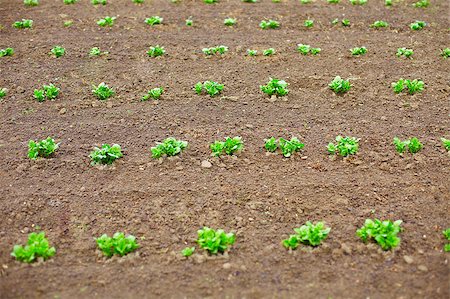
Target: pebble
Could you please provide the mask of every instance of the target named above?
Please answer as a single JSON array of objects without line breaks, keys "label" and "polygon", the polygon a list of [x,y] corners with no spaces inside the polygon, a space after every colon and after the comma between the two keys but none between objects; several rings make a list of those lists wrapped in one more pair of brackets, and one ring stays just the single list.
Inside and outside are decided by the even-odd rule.
[{"label": "pebble", "polygon": [[68,111],[67,110],[66,108],[62,108],[59,112],[59,114],[64,114]]},{"label": "pebble", "polygon": [[428,268],[424,265],[420,265],[418,266],[418,270],[419,270],[423,272],[427,272],[428,270]]},{"label": "pebble", "polygon": [[412,257],[407,255],[403,256],[403,258],[407,264],[412,264],[414,261]]},{"label": "pebble", "polygon": [[231,264],[229,263],[224,263],[223,266],[224,269],[230,269],[231,268]]},{"label": "pebble", "polygon": [[210,162],[207,160],[203,160],[201,163],[201,167],[206,168],[211,168],[212,166],[211,162]]}]

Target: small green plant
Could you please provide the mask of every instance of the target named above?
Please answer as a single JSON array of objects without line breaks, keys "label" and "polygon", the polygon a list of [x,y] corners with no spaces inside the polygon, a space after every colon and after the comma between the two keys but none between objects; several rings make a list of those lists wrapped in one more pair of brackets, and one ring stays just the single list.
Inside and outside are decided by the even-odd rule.
[{"label": "small green plant", "polygon": [[188,142],[180,140],[175,139],[177,138],[175,138],[171,137],[167,138],[162,142],[157,142],[156,146],[151,148],[152,158],[156,159],[160,158],[164,156],[175,156],[181,153],[181,152],[187,148],[188,144]]},{"label": "small green plant", "polygon": [[33,24],[33,20],[27,19],[22,19],[21,21],[17,21],[13,23],[13,27],[18,28],[16,29],[21,29],[32,28]]},{"label": "small green plant", "polygon": [[418,30],[422,30],[426,25],[427,24],[423,21],[416,21],[412,23],[411,22],[410,27],[411,29],[416,31]]},{"label": "small green plant", "polygon": [[278,142],[275,137],[271,137],[271,138],[265,140],[265,146],[264,144],[265,149],[269,152],[275,152],[277,150],[278,146]]},{"label": "small green plant", "polygon": [[47,158],[54,154],[54,153],[59,147],[59,143],[55,143],[54,139],[50,137],[46,137],[48,138],[38,141],[30,140],[28,144],[28,158],[32,159],[33,160],[37,159],[38,157]]},{"label": "small green plant", "polygon": [[429,0],[421,0],[412,4],[414,5],[413,6],[417,8],[424,8],[428,7],[430,3]]},{"label": "small green plant", "polygon": [[44,261],[55,255],[56,251],[55,247],[50,247],[48,240],[45,236],[45,232],[41,232],[37,233],[33,232],[28,235],[27,243],[25,246],[19,245],[15,245],[11,254],[17,260],[22,262],[31,263],[37,259],[41,257]]},{"label": "small green plant", "polygon": [[274,48],[271,48],[263,50],[263,56],[270,56],[275,54],[275,52],[276,52]]},{"label": "small green plant", "polygon": [[163,88],[159,87],[149,90],[142,98],[141,101],[146,101],[150,99],[151,98],[155,100],[161,99],[160,98],[164,91]]},{"label": "small green plant", "polygon": [[187,26],[193,26],[193,21],[190,16],[189,18],[185,20],[186,27]]},{"label": "small green plant", "polygon": [[366,219],[365,224],[356,232],[357,236],[361,238],[366,243],[369,239],[373,239],[377,243],[380,245],[383,250],[389,250],[398,246],[400,242],[400,238],[396,235],[402,230],[400,226],[403,221],[399,220],[393,222],[389,220],[382,221],[377,219],[372,220],[370,219]]},{"label": "small green plant", "polygon": [[230,246],[234,244],[236,239],[235,234],[231,233],[226,233],[221,229],[216,230],[206,227],[201,228],[203,229],[198,230],[198,237],[197,242],[200,247],[208,251],[209,254],[213,254],[224,253],[228,248]]},{"label": "small green plant", "polygon": [[307,4],[312,2],[312,0],[300,0],[300,3],[303,4]]},{"label": "small green plant", "polygon": [[57,58],[62,57],[64,54],[65,56],[65,48],[64,48],[60,46],[56,46],[52,48],[50,52],[50,55],[52,55]]},{"label": "small green plant", "polygon": [[194,253],[195,249],[195,247],[188,247],[184,248],[181,252],[181,253],[184,257],[188,257],[192,255]]},{"label": "small green plant", "polygon": [[308,28],[313,27],[314,25],[314,21],[310,19],[304,21],[304,26]]},{"label": "small green plant", "polygon": [[102,27],[106,27],[107,26],[112,27],[114,24],[115,19],[116,21],[116,17],[111,17],[107,16],[97,21],[97,24]]},{"label": "small green plant", "polygon": [[342,79],[340,76],[336,76],[331,82],[329,85],[330,89],[331,89],[336,93],[344,93],[350,90],[351,86],[349,80]]},{"label": "small green plant", "polygon": [[145,2],[145,0],[132,0],[132,2],[137,4],[141,4]]},{"label": "small green plant", "polygon": [[92,91],[95,96],[97,96],[97,98],[101,100],[105,100],[111,97],[115,94],[114,90],[110,88],[103,82],[97,86],[93,85],[93,89]]},{"label": "small green plant", "polygon": [[265,93],[270,96],[274,95],[279,96],[284,96],[288,94],[289,92],[288,88],[287,88],[289,84],[285,81],[274,78],[269,78],[269,82],[265,85],[261,85],[260,87],[261,91]]},{"label": "small green plant", "polygon": [[410,153],[414,154],[418,152],[422,149],[423,146],[418,139],[419,138],[414,137],[403,141],[396,137],[393,140],[393,145],[394,143],[397,152],[401,154],[402,154],[408,149]]},{"label": "small green plant", "polygon": [[311,246],[315,247],[320,245],[323,240],[326,239],[331,229],[331,228],[325,226],[324,222],[317,222],[316,224],[312,224],[309,220],[304,225],[298,228],[294,228],[295,234],[289,236],[289,238],[282,241],[283,246],[288,249],[296,249],[300,243]]},{"label": "small green plant", "polygon": [[292,137],[291,140],[287,140],[283,138],[279,138],[277,141],[274,137],[270,137],[272,138],[265,140],[265,146],[266,150],[270,152],[275,152],[279,147],[284,157],[288,157],[292,156],[295,152],[299,152],[302,148],[303,149],[305,145],[299,141],[297,137]]},{"label": "small green plant", "polygon": [[448,228],[442,232],[444,236],[448,243],[444,245],[444,251],[446,252],[450,252],[450,228]]},{"label": "small green plant", "polygon": [[399,57],[411,58],[411,57],[414,53],[412,49],[408,49],[404,47],[402,48],[398,48],[397,51],[396,56]]},{"label": "small green plant", "polygon": [[147,52],[148,56],[152,57],[156,57],[161,56],[165,54],[165,48],[158,45],[155,46],[151,46]]},{"label": "small green plant", "polygon": [[332,4],[336,4],[340,3],[340,0],[327,0],[328,3]]},{"label": "small green plant", "polygon": [[210,145],[210,149],[211,149],[213,155],[217,157],[221,156],[224,153],[228,155],[233,155],[233,154],[242,150],[244,145],[241,137],[236,136],[232,138],[228,137],[227,136],[224,142],[220,141],[216,141]]},{"label": "small green plant", "polygon": [[108,54],[108,52],[102,52],[99,47],[95,47],[91,48],[91,49],[89,53],[89,56],[92,57],[104,55]]},{"label": "small green plant", "polygon": [[73,20],[66,20],[68,21],[64,21],[63,25],[65,26],[63,27],[69,27],[73,25]]},{"label": "small green plant", "polygon": [[392,0],[385,0],[385,6],[392,6]]},{"label": "small green plant", "polygon": [[14,52],[14,49],[9,47],[8,48],[2,49],[0,49],[0,57],[11,56],[13,56]]},{"label": "small green plant", "polygon": [[336,143],[331,142],[327,145],[327,149],[329,154],[333,155],[337,153],[341,156],[345,157],[351,155],[353,155],[357,153],[359,149],[359,139],[358,139],[354,137],[343,137],[339,135],[335,138],[336,142]]},{"label": "small green plant", "polygon": [[450,57],[450,48],[446,48],[441,50],[441,54],[440,55],[446,59]]},{"label": "small green plant", "polygon": [[24,0],[24,4],[27,6],[35,6],[39,5],[39,0]]},{"label": "small green plant", "polygon": [[102,144],[101,148],[95,147],[93,151],[91,152],[89,156],[91,159],[91,165],[95,165],[100,164],[107,165],[111,164],[116,160],[122,157],[124,157],[123,156],[120,145],[116,144],[111,145],[107,144]]},{"label": "small green plant", "polygon": [[224,21],[224,25],[229,26],[234,26],[237,22],[238,21],[234,18],[226,18]]},{"label": "small green plant", "polygon": [[346,19],[342,19],[340,23],[338,18],[335,19],[333,19],[331,23],[334,25],[337,25],[335,24],[341,23],[342,26],[347,27],[351,25],[350,22],[350,20]]},{"label": "small green plant", "polygon": [[107,4],[107,0],[91,0],[91,3],[94,5],[105,5]]},{"label": "small green plant", "polygon": [[399,93],[407,89],[409,94],[414,94],[418,92],[422,92],[424,90],[425,84],[422,80],[414,79],[415,80],[404,79],[400,78],[397,82],[393,82],[391,85],[395,93]]},{"label": "small green plant", "polygon": [[367,2],[367,0],[349,0],[349,2],[353,5],[365,5]]},{"label": "small green plant", "polygon": [[48,84],[50,85],[43,85],[42,89],[35,89],[34,92],[34,96],[38,102],[42,102],[46,99],[51,100],[55,99],[58,95],[60,90],[59,88],[52,84]]},{"label": "small green plant", "polygon": [[5,88],[0,88],[0,99],[1,99],[7,95],[7,89]]},{"label": "small green plant", "polygon": [[302,44],[298,44],[297,47],[297,51],[301,53],[302,55],[306,55],[311,54],[315,55],[319,53],[320,53],[321,49],[319,48],[311,48],[311,46],[310,45]]},{"label": "small green plant", "polygon": [[228,52],[228,47],[223,45],[218,46],[209,48],[203,48],[202,51],[204,54],[208,56],[216,54],[222,55]]},{"label": "small green plant", "polygon": [[379,20],[375,21],[372,25],[371,23],[370,27],[375,28],[382,28],[387,27],[390,25],[387,22]]},{"label": "small green plant", "polygon": [[256,56],[258,51],[257,50],[247,49],[247,55],[250,56]]},{"label": "small green plant", "polygon": [[351,49],[350,48],[351,55],[354,56],[359,56],[364,55],[368,52],[367,51],[366,47],[356,47]]},{"label": "small green plant", "polygon": [[221,93],[224,88],[224,84],[221,84],[217,82],[211,81],[206,81],[202,83],[200,82],[198,82],[194,87],[195,92],[200,95],[204,89],[211,97],[213,97]]},{"label": "small green plant", "polygon": [[139,247],[134,236],[130,235],[125,237],[125,234],[121,232],[117,232],[111,237],[104,233],[101,237],[95,239],[98,247],[103,253],[106,257],[111,257],[115,255],[123,256],[135,250]]},{"label": "small green plant", "polygon": [[277,21],[273,20],[269,19],[271,20],[262,20],[259,25],[260,28],[265,30],[268,29],[276,29],[280,27],[280,23]]},{"label": "small green plant", "polygon": [[146,18],[144,22],[149,25],[152,26],[160,24],[162,24],[163,18],[158,16],[153,16],[149,18]]},{"label": "small green plant", "polygon": [[63,0],[63,3],[67,5],[72,4],[74,4],[79,1],[77,0]]},{"label": "small green plant", "polygon": [[213,4],[218,2],[218,0],[202,0],[205,2],[203,3],[209,4]]},{"label": "small green plant", "polygon": [[450,139],[442,138],[441,139],[442,144],[447,151],[450,151]]},{"label": "small green plant", "polygon": [[258,1],[256,0],[242,0],[242,2],[249,3],[255,3]]}]

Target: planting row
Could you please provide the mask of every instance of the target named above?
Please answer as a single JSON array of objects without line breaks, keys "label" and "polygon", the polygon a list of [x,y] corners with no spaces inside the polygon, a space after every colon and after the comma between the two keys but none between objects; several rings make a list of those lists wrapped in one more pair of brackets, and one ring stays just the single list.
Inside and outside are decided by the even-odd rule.
[{"label": "planting row", "polygon": [[[387,220],[381,221],[377,219],[367,219],[362,227],[356,231],[356,235],[365,243],[370,240],[374,241],[384,250],[390,250],[396,248],[400,243],[400,239],[397,234],[402,231],[401,225],[402,221],[398,220],[394,222]],[[329,235],[331,228],[326,226],[323,222],[318,222],[314,224],[308,221],[302,226],[298,228],[294,228],[295,233],[284,239],[281,243],[284,247],[290,250],[295,250],[301,244],[308,246],[316,247],[320,245]],[[19,245],[15,245],[11,254],[14,257],[19,261],[24,262],[31,263],[39,259],[45,260],[55,255],[56,251],[55,247],[51,247],[46,237],[44,232],[36,233],[29,233],[27,244],[25,246]],[[197,243],[200,248],[206,250],[207,254],[214,255],[221,254],[228,250],[236,241],[236,237],[234,233],[226,233],[221,229],[216,230],[206,227],[204,227],[198,231]],[[119,256],[123,256],[139,248],[139,244],[133,235],[126,235],[121,232],[117,232],[111,237],[105,234],[95,239],[98,249],[108,258],[115,255]],[[182,256],[189,257],[194,253],[196,247],[186,247],[181,252]],[[450,242],[450,227],[442,232],[446,240]],[[450,252],[450,243],[444,245],[444,252]]]},{"label": "planting row", "polygon": [[[202,48],[202,52],[207,56],[219,55],[223,55],[229,51],[229,47],[222,45],[208,48]],[[317,47],[313,47],[307,44],[298,44],[297,47],[298,52],[303,55],[317,55],[321,53],[322,49]],[[157,45],[155,46],[151,46],[147,52],[146,52],[149,57],[157,57],[165,55],[167,50],[162,46]],[[403,47],[396,50],[395,55],[400,58],[408,58],[412,59],[414,53],[413,49]],[[64,47],[57,45],[52,48],[48,54],[56,58],[60,58],[66,54],[66,50]],[[366,47],[362,46],[363,47],[356,47],[349,49],[351,56],[364,56],[368,51]],[[102,51],[97,47],[92,47],[88,53],[89,57],[96,57],[109,54],[110,52]],[[9,47],[4,49],[0,49],[0,57],[14,56],[14,48]],[[261,50],[262,56],[273,56],[277,51],[272,47],[267,49]],[[440,50],[440,56],[446,59],[450,57],[450,48],[445,48]],[[257,56],[259,52],[255,49],[247,49],[246,54],[249,56]]]},{"label": "planting row", "polygon": [[[271,153],[275,153],[279,150],[283,156],[287,158],[300,151],[305,147],[304,143],[300,142],[298,138],[292,137],[289,141],[288,139],[271,137],[265,140],[264,148]],[[117,144],[103,144],[100,148],[96,147],[89,155],[92,165],[101,164],[109,165],[119,158],[123,157],[121,146]],[[169,137],[162,142],[157,142],[157,146],[151,147],[151,156],[156,159],[178,155],[188,147],[188,142]],[[330,155],[338,155],[345,157],[356,154],[359,149],[359,139],[352,137],[348,137],[336,136],[335,142],[331,142],[325,147]],[[53,138],[49,137],[40,141],[36,141],[30,140],[28,146],[28,157],[34,160],[40,157],[47,158],[53,155],[60,146]],[[244,144],[241,137],[236,136],[232,138],[228,137],[223,141],[216,141],[209,146],[212,156],[219,157],[223,155],[233,155],[243,150]],[[423,144],[415,137],[404,140],[394,137],[393,144],[397,152],[402,155],[407,152],[414,154],[418,152],[423,148]],[[450,151],[450,139],[441,138],[442,146],[448,151]]]}]

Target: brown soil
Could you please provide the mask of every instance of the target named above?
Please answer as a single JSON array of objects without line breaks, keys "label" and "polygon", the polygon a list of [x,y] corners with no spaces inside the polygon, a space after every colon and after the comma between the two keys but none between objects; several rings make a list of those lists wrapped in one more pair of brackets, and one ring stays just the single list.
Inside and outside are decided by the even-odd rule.
[{"label": "brown soil", "polygon": [[[9,94],[0,103],[0,214],[0,298],[60,297],[65,298],[132,298],[151,297],[174,298],[275,298],[449,298],[449,258],[442,250],[444,242],[441,231],[449,225],[449,156],[440,145],[440,137],[449,137],[449,62],[438,55],[441,48],[449,47],[448,1],[434,0],[428,9],[415,9],[408,0],[388,9],[378,0],[361,7],[348,4],[330,5],[321,0],[305,6],[296,1],[274,4],[267,0],[254,4],[223,0],[217,5],[207,5],[195,0],[172,5],[169,1],[148,1],[140,7],[128,1],[113,1],[105,6],[94,7],[87,1],[68,6],[59,1],[43,1],[39,7],[24,7],[19,1],[3,0],[0,9],[0,48],[11,46],[17,51],[13,57],[0,58],[0,87],[9,88]],[[206,259],[201,254],[185,260],[178,254],[187,244],[194,245],[197,230],[204,225],[236,232],[238,240],[227,256]],[[382,252],[373,244],[363,244],[354,234],[367,217],[404,220],[401,246],[393,252]],[[25,242],[27,234],[38,226],[46,232],[58,255],[44,263],[29,265],[18,263],[9,255],[14,244]],[[333,230],[321,247],[288,252],[279,242],[307,220],[324,220]],[[107,260],[98,255],[93,237],[121,230],[138,236],[141,247],[135,255]],[[269,136],[284,137],[297,136],[307,144],[303,152],[289,159],[265,154],[261,142]],[[324,146],[340,133],[361,138],[361,149],[357,157],[348,161],[329,159]],[[126,155],[112,167],[103,170],[90,166],[88,155],[92,147],[104,143],[120,143]],[[188,141],[191,147],[178,158],[155,162],[150,157],[149,148],[169,135]],[[235,158],[210,159],[208,144],[219,138],[239,135],[245,140],[245,150]],[[29,161],[26,156],[28,140],[54,136],[62,145],[52,159]],[[271,75],[290,82],[290,93],[285,99],[272,102],[258,89]],[[418,155],[399,157],[391,144],[393,137],[417,136],[426,146]],[[394,95],[389,84],[401,78],[422,78],[427,84],[424,93]],[[226,84],[222,97],[197,96],[191,89],[197,81],[213,80]],[[32,90],[52,81],[63,90],[58,100],[39,103],[32,99]],[[353,90],[342,96],[335,96],[326,86],[336,75],[352,78]],[[91,95],[91,85],[104,82],[115,88],[117,95],[103,104]],[[158,103],[138,101],[146,90],[161,85],[167,91]],[[201,48],[227,44],[231,51],[223,57],[204,58]],[[301,56],[294,50],[299,42],[323,48],[317,57]],[[275,57],[246,57],[246,48],[265,49],[273,46],[277,51]],[[266,17],[281,21],[281,29],[262,31],[257,24]],[[155,59],[145,56],[149,46],[158,44],[166,48],[167,56]],[[34,29],[21,31],[11,28],[12,23],[23,18],[34,19]],[[105,15],[118,16],[113,28],[99,28],[94,22]],[[397,47],[414,48],[414,60],[395,58]],[[164,25],[149,28],[142,20],[155,14],[164,17]],[[47,54],[54,45],[64,45],[68,54],[57,60]],[[348,48],[366,45],[369,54],[359,58],[350,58]],[[107,57],[90,58],[86,55],[93,45],[111,53]],[[416,20],[430,22],[430,26],[416,33],[407,26]],[[350,28],[329,25],[332,19],[346,17],[353,23]],[[386,20],[392,26],[378,30],[368,28],[376,20]],[[224,17],[237,17],[238,24],[234,29],[223,26]],[[315,28],[305,29],[301,24],[309,17],[315,20]],[[186,27],[183,20],[192,15],[195,27]],[[209,170],[199,165],[207,158],[214,164]],[[74,19],[73,27],[63,28],[62,21]],[[412,256],[412,263],[406,263],[404,256]]]}]

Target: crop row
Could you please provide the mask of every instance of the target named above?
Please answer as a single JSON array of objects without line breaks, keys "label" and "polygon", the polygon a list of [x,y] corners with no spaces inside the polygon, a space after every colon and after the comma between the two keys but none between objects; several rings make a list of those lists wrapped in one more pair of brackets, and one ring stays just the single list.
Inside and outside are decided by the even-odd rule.
[{"label": "crop row", "polygon": [[[384,250],[390,250],[396,248],[400,243],[400,239],[398,235],[402,230],[401,225],[402,221],[398,220],[394,222],[390,220],[366,219],[364,225],[356,231],[356,235],[365,243],[370,240],[374,241]],[[289,250],[295,250],[302,244],[308,246],[317,247],[327,238],[332,228],[326,226],[323,222],[318,222],[314,224],[308,221],[299,228],[294,228],[295,234],[290,235],[287,239],[282,240],[281,244]],[[55,255],[56,251],[55,247],[51,247],[48,240],[43,232],[36,233],[34,232],[29,234],[26,246],[20,245],[15,245],[11,254],[14,257],[19,261],[24,262],[31,263],[39,259],[45,260]],[[204,227],[197,232],[198,237],[196,242],[199,247],[204,250],[210,255],[222,254],[230,248],[236,241],[236,235],[233,233],[227,233],[221,229],[216,230],[208,227]],[[117,232],[111,237],[105,234],[95,239],[98,249],[108,258],[115,255],[120,256],[124,256],[140,247],[135,236]],[[444,252],[450,252],[450,227],[442,232],[447,242],[444,246]],[[192,255],[196,248],[194,247],[185,247],[181,252],[181,255],[188,257]]]}]

